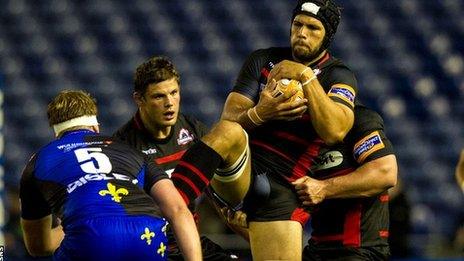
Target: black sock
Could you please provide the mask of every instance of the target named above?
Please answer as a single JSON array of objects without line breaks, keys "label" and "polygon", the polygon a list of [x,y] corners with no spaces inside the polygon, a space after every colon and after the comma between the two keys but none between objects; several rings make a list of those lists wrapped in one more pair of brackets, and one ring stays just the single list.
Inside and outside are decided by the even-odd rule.
[{"label": "black sock", "polygon": [[196,199],[209,184],[210,180],[213,178],[215,171],[219,166],[223,160],[219,154],[207,145],[201,141],[200,141],[187,150],[176,167],[171,177],[172,181],[187,204]]}]

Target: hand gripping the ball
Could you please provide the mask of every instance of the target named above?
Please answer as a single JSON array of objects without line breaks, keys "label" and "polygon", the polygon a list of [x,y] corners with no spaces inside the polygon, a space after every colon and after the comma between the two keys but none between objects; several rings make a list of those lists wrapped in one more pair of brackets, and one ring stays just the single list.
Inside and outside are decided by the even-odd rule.
[{"label": "hand gripping the ball", "polygon": [[[276,88],[273,94],[273,97],[278,97],[282,95],[291,96],[290,101],[296,101],[301,100],[305,98],[304,95],[302,85],[299,81],[287,79],[283,78],[285,79],[278,80]],[[294,93],[293,95],[291,94]]]}]

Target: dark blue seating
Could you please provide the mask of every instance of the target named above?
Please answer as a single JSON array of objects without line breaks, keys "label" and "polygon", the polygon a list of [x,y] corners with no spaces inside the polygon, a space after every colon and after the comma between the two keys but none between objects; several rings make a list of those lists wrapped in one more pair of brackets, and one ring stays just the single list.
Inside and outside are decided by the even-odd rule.
[{"label": "dark blue seating", "polygon": [[[138,64],[151,55],[164,55],[173,59],[181,74],[182,90],[182,110],[198,117],[210,125],[218,119],[224,102],[247,55],[254,49],[289,45],[290,19],[294,1],[280,0],[234,0],[122,1],[100,0],[73,1],[67,0],[26,0],[5,2],[0,9],[0,73],[4,75],[5,89],[4,109],[7,127],[4,134],[6,143],[6,186],[17,186],[22,168],[33,151],[54,137],[46,122],[45,110],[48,100],[62,89],[85,89],[96,96],[100,107],[100,118],[103,133],[110,134],[130,118],[135,109],[131,96],[133,71]],[[464,96],[464,4],[458,0],[396,0],[344,0],[339,2],[343,7],[342,22],[332,47],[333,55],[341,58],[355,71],[359,85],[359,96],[363,103],[377,110],[384,116],[387,133],[395,147],[400,167],[400,173],[413,204],[413,232],[420,242],[427,242],[427,235],[448,235],[461,215],[464,204],[462,195],[454,180],[454,167],[460,151],[464,146],[464,107],[462,103]],[[418,254],[425,254],[424,245],[415,249]]]}]

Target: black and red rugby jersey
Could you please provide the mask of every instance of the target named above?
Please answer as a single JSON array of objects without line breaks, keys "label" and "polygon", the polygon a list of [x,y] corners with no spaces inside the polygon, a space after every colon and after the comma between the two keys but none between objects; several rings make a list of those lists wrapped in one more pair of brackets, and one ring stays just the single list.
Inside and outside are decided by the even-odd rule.
[{"label": "black and red rugby jersey", "polygon": [[[312,236],[311,241],[321,247],[338,247],[342,246],[351,247],[388,247],[389,212],[388,207],[389,194],[385,191],[377,196],[347,199],[327,199],[313,209],[311,215]],[[379,114],[374,111],[358,104],[355,108],[355,120],[354,125],[341,144],[329,147],[325,146],[321,148],[316,162],[312,167],[312,178],[322,179],[349,174],[363,164],[386,155],[394,154],[392,145],[385,134],[383,121]]]},{"label": "black and red rugby jersey", "polygon": [[[293,181],[309,173],[314,160],[318,155],[323,142],[318,136],[312,125],[309,113],[300,119],[292,121],[273,121],[267,122],[249,132],[253,160],[268,168],[268,172],[273,173],[285,183]],[[260,93],[266,84],[270,70],[278,63],[283,60],[293,60],[290,48],[270,48],[255,51],[248,58],[243,65],[232,91],[239,93],[249,98],[257,104]],[[351,70],[340,61],[328,53],[319,60],[314,63],[311,67],[318,78],[319,82],[332,100],[345,105],[352,109],[356,103],[357,82]]]},{"label": "black and red rugby jersey", "polygon": [[163,139],[155,139],[144,126],[140,117],[139,112],[137,112],[129,121],[114,133],[114,137],[130,145],[135,148],[140,150],[154,160],[160,168],[164,169],[168,173],[169,177],[185,151],[201,138],[201,137],[207,133],[207,127],[202,123],[192,117],[179,113],[178,120],[171,130],[169,136]]}]

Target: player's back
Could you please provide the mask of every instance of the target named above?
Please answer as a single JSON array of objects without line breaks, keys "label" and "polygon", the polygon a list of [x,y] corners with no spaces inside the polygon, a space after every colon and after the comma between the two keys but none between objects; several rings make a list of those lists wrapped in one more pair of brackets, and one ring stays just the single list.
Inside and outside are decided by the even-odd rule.
[{"label": "player's back", "polygon": [[64,224],[74,220],[86,219],[90,217],[111,216],[119,216],[139,214],[157,215],[153,201],[143,190],[145,169],[143,158],[140,154],[125,146],[114,142],[110,139],[92,134],[86,131],[79,131],[66,134],[60,139],[56,140],[40,150],[36,157],[33,174],[42,188],[42,192],[53,211],[63,218]]},{"label": "player's back", "polygon": [[[35,219],[52,213],[61,218],[65,233],[65,237],[55,255],[56,259],[69,259],[82,258],[88,260],[107,259],[124,260],[130,257],[156,259],[164,259],[166,240],[164,233],[167,224],[161,217],[152,198],[143,191],[149,191],[154,183],[161,179],[168,178],[164,172],[153,166],[147,166],[143,154],[121,143],[115,142],[110,138],[100,136],[88,130],[78,130],[65,133],[62,137],[50,143],[31,158],[23,174],[21,182],[22,197],[28,202],[25,206],[26,216]],[[36,204],[34,215],[29,210],[31,204]]]}]

